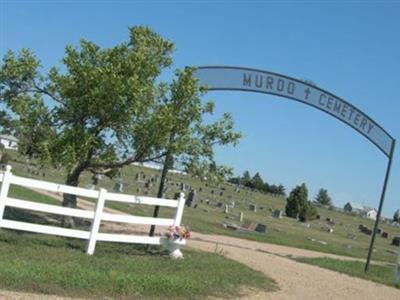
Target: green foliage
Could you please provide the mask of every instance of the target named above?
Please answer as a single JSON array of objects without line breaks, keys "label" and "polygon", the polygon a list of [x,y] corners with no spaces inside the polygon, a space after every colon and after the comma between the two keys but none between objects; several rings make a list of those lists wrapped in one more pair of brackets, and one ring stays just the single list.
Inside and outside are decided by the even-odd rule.
[{"label": "green foliage", "polygon": [[332,206],[332,200],[328,193],[327,189],[326,189],[320,188],[322,189],[319,189],[318,193],[315,199],[315,202],[321,205],[328,206]]},{"label": "green foliage", "polygon": [[310,221],[315,219],[317,215],[317,210],[315,206],[310,201],[306,201],[303,206],[300,207],[299,215],[299,219],[301,222],[305,222]]},{"label": "green foliage", "polygon": [[242,177],[232,177],[228,179],[229,182],[233,184],[239,185],[243,185],[252,189],[258,190],[259,192],[268,193],[274,194],[282,196],[285,196],[285,188],[282,184],[278,185],[274,184],[270,185],[266,182],[264,182],[261,176],[258,172],[251,178],[249,171],[245,171]]},{"label": "green foliage", "polygon": [[183,70],[177,70],[175,74],[177,76],[169,86],[165,86],[160,96],[160,104],[157,108],[153,125],[157,130],[157,134],[164,138],[160,140],[160,146],[170,158],[168,168],[172,168],[175,163],[183,167],[185,171],[202,179],[205,178],[212,181],[222,181],[227,175],[231,174],[231,169],[224,166],[217,166],[214,157],[214,147],[227,145],[229,144],[236,145],[241,137],[241,134],[233,130],[234,124],[231,115],[226,113],[218,120],[207,124],[204,120],[204,116],[213,114],[214,104],[211,102],[202,103],[201,98],[206,89],[198,85],[198,81],[193,74],[195,69],[187,67]]},{"label": "green foliage", "polygon": [[257,172],[253,177],[250,182],[250,186],[255,189],[259,190],[263,190],[264,186],[264,182],[260,174]]},{"label": "green foliage", "polygon": [[393,221],[399,223],[400,223],[400,209],[399,209],[397,210],[396,210],[393,216]]},{"label": "green foliage", "polygon": [[3,153],[0,153],[0,164],[5,165],[7,165],[9,162],[11,158],[9,154],[8,153],[4,151]]},{"label": "green foliage", "polygon": [[24,49],[17,53],[9,51],[4,56],[0,71],[0,103],[7,108],[8,113],[1,115],[3,128],[12,115],[13,130],[19,139],[19,150],[22,154],[37,158],[43,165],[64,166],[68,170],[67,185],[78,185],[80,174],[85,170],[101,173],[138,161],[150,160],[154,157],[160,156],[161,134],[153,125],[158,93],[161,88],[156,80],[162,69],[171,65],[174,45],[146,27],[132,27],[130,31],[129,40],[113,47],[103,49],[94,43],[86,40],[81,40],[79,48],[67,45],[62,68],[53,67],[47,74],[40,74],[40,62],[29,50]]},{"label": "green foliage", "polygon": [[242,178],[241,179],[241,184],[245,186],[248,186],[249,185],[251,181],[251,177],[249,171],[246,170],[243,174]]},{"label": "green foliage", "polygon": [[308,190],[304,182],[303,184],[294,188],[290,193],[289,197],[287,198],[287,202],[285,210],[287,217],[297,218],[298,217],[300,221],[305,222],[313,219],[317,216],[317,211],[315,207],[308,199]]}]

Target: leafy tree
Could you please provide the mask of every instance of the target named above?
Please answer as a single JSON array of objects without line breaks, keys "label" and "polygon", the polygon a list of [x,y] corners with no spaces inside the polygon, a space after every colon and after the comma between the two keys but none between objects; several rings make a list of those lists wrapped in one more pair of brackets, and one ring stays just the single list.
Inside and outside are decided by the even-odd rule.
[{"label": "leafy tree", "polygon": [[258,190],[263,191],[264,186],[264,182],[260,174],[257,172],[250,181],[249,184],[250,187]]},{"label": "leafy tree", "polygon": [[318,193],[315,199],[316,203],[317,203],[324,206],[332,206],[332,202],[331,198],[328,194],[328,192],[326,189],[320,188],[322,189],[319,189]]},{"label": "leafy tree", "polygon": [[399,209],[397,210],[396,210],[393,217],[393,221],[399,223],[400,223],[400,209]]},{"label": "leafy tree", "polygon": [[315,219],[317,215],[317,210],[315,206],[313,205],[311,201],[306,201],[302,207],[300,207],[299,216],[299,220],[302,222],[307,222],[307,221]]},{"label": "leafy tree", "polygon": [[285,210],[287,216],[290,217],[294,218],[298,217],[298,215],[302,207],[304,207],[307,200],[308,195],[308,191],[306,186],[304,183],[300,186],[296,186],[290,193],[288,199],[287,197],[287,202]]},{"label": "leafy tree", "polygon": [[[205,90],[198,84],[198,80],[193,75],[194,68],[185,68],[184,70],[176,72],[176,78],[165,90],[161,100],[161,104],[155,115],[160,124],[155,124],[156,128],[160,128],[165,133],[161,135],[165,138],[162,148],[166,154],[163,162],[163,166],[158,193],[158,197],[163,197],[165,179],[169,170],[176,164],[180,165],[186,172],[195,176],[201,179],[206,179],[210,181],[219,182],[226,178],[226,176],[231,174],[231,169],[224,166],[217,166],[214,157],[213,147],[219,145],[236,144],[242,135],[233,131],[233,120],[229,114],[224,114],[222,118],[212,123],[206,124],[203,120],[204,116],[213,113],[214,105],[212,102],[202,103],[201,96]],[[152,216],[157,217],[159,212],[159,208],[157,205]],[[151,237],[154,233],[155,226],[152,226],[150,232]]]},{"label": "leafy tree", "polygon": [[249,171],[246,170],[243,174],[242,178],[241,179],[241,184],[245,186],[248,186],[251,180],[251,177]]},{"label": "leafy tree", "polygon": [[287,195],[286,194],[285,190],[287,189],[281,184],[277,186],[276,194],[283,196]]},{"label": "leafy tree", "polygon": [[270,193],[271,192],[270,189],[270,185],[266,182],[264,182],[264,184],[262,188],[262,191],[266,193]]},{"label": "leafy tree", "polygon": [[313,219],[316,217],[317,213],[315,206],[308,200],[308,190],[305,184],[303,184],[294,188],[290,193],[289,197],[287,198],[287,202],[285,211],[287,216],[294,218],[299,217],[300,221],[305,222]]},{"label": "leafy tree", "polygon": [[[10,113],[2,116],[3,123],[12,115],[14,124],[15,133],[19,140],[19,151],[26,155],[37,158],[41,164],[50,164],[54,166],[64,166],[67,172],[66,185],[78,186],[81,173],[86,170],[95,173],[105,173],[133,162],[151,160],[165,155],[159,147],[163,142],[162,133],[154,125],[154,113],[160,88],[156,80],[162,69],[171,65],[172,61],[171,55],[174,47],[172,43],[162,38],[147,27],[132,27],[128,41],[104,50],[94,43],[86,40],[81,40],[79,49],[67,45],[62,68],[58,69],[54,67],[46,74],[39,73],[40,61],[28,50],[24,49],[18,53],[10,51],[4,56],[0,71],[0,105],[5,106]],[[76,207],[76,198],[71,195],[64,195],[63,206]]]}]

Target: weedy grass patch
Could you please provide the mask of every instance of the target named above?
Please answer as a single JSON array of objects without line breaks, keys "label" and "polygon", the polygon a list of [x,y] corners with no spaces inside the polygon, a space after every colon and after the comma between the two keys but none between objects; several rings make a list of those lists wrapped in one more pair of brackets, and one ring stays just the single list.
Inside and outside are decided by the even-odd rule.
[{"label": "weedy grass patch", "polygon": [[263,274],[235,261],[226,258],[221,255],[185,249],[185,259],[180,261],[174,261],[168,258],[167,252],[160,247],[147,251],[145,245],[135,245],[108,243],[98,243],[95,255],[89,256],[84,253],[85,241],[4,230],[0,230],[0,288],[5,289],[64,296],[93,297],[109,297],[123,299],[141,298],[150,299],[172,299],[183,298],[198,299],[213,295],[229,297],[238,295],[243,288],[252,288],[270,291],[277,289],[275,283]]}]

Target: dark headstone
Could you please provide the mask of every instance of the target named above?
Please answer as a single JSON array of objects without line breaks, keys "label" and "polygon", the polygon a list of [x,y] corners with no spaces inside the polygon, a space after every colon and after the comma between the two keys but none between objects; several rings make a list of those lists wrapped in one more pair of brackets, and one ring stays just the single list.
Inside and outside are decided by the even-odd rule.
[{"label": "dark headstone", "polygon": [[118,193],[122,193],[123,191],[123,183],[119,182],[116,182],[113,188],[113,191]]},{"label": "dark headstone", "polygon": [[192,207],[196,201],[196,192],[195,190],[191,190],[188,195],[187,199],[186,200],[186,205],[190,207]]},{"label": "dark headstone", "polygon": [[262,224],[260,224],[260,223],[256,225],[255,231],[261,233],[265,233],[266,231],[266,225]]},{"label": "dark headstone", "polygon": [[282,218],[283,214],[283,211],[281,210],[274,210],[272,216],[275,218]]},{"label": "dark headstone", "polygon": [[249,206],[249,210],[255,212],[256,212],[257,208],[257,206],[253,204],[250,204]]},{"label": "dark headstone", "polygon": [[389,236],[387,232],[382,232],[382,235],[381,233],[382,238],[388,238]]}]

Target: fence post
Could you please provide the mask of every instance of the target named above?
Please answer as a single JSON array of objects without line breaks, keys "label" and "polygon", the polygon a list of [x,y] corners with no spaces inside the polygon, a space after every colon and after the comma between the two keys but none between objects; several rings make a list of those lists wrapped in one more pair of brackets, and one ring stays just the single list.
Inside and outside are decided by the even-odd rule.
[{"label": "fence post", "polygon": [[87,251],[86,251],[88,255],[92,255],[94,252],[96,244],[97,237],[101,221],[101,218],[107,193],[106,189],[101,188],[99,192],[99,195],[95,210],[94,218],[92,222],[90,234],[89,239],[87,245]]},{"label": "fence post", "polygon": [[12,167],[9,165],[6,166],[6,171],[4,172],[3,177],[0,194],[0,228],[3,219],[4,209],[5,209],[6,201],[8,194],[10,182],[12,175],[11,171]]},{"label": "fence post", "polygon": [[180,226],[181,220],[182,220],[183,212],[186,200],[185,199],[185,195],[184,193],[180,193],[180,194],[177,211],[176,212],[174,220],[174,226]]}]

